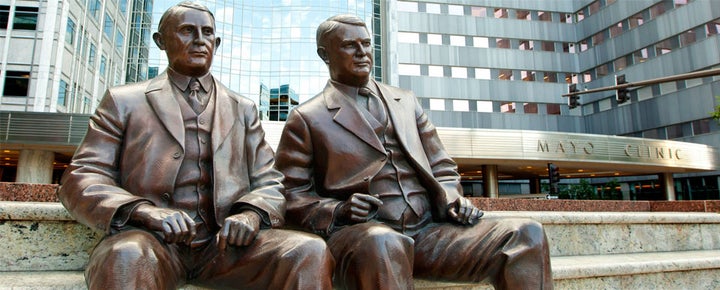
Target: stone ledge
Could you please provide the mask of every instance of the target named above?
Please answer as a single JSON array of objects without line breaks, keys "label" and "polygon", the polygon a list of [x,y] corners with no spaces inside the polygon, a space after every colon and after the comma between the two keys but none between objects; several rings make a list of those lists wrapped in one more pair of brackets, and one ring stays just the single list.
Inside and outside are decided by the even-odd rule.
[{"label": "stone ledge", "polygon": [[[678,283],[675,278],[694,277],[683,281],[680,287],[686,289],[702,289],[709,285],[720,285],[720,249],[710,251],[688,251],[630,254],[553,257],[551,263],[554,279],[554,284],[559,288],[585,289],[587,287],[598,289],[618,288],[611,287],[608,281],[615,283],[620,280],[625,280],[624,284],[633,283],[626,280],[640,281],[643,289],[675,289],[672,283]],[[24,272],[0,272],[0,289],[23,289],[27,290],[52,289],[85,289],[83,273],[79,271],[56,271],[38,272],[26,271]],[[415,282],[415,289],[461,289],[486,290],[493,289],[489,283],[463,283],[417,280]],[[181,289],[190,290],[199,290],[204,288],[189,285]],[[582,281],[584,286],[578,286],[576,281]],[[693,275],[693,273],[703,273],[700,275]]]},{"label": "stone ledge", "polygon": [[[552,265],[554,280],[595,277],[632,275],[656,273],[716,269],[720,274],[720,250],[700,250],[698,251],[656,252],[642,253],[616,254],[574,256],[552,257]],[[715,277],[720,283],[720,275]]]}]

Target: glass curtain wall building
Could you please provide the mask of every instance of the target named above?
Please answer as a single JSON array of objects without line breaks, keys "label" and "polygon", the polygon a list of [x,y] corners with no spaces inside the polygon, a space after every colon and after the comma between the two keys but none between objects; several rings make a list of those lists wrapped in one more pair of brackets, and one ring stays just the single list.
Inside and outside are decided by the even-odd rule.
[{"label": "glass curtain wall building", "polygon": [[[571,110],[562,94],[567,93],[569,84],[574,83],[581,90],[615,85],[615,75],[624,75],[629,83],[720,67],[720,1],[702,0],[589,0],[567,1],[512,1],[496,0],[476,1],[448,0],[444,1],[389,1],[385,2],[386,18],[397,20],[387,24],[386,44],[388,61],[383,68],[390,77],[387,82],[415,91],[437,127],[485,128],[552,131],[614,135],[683,141],[717,146],[720,142],[720,127],[709,115],[718,102],[714,96],[720,96],[720,76],[671,82],[633,89],[628,102],[618,103],[613,91],[582,95],[579,107]],[[676,175],[675,185],[680,199],[699,198],[718,198],[718,172]],[[656,176],[625,178],[625,184],[631,188],[646,189],[638,198],[651,198],[658,187]],[[690,197],[690,192],[712,191],[714,195]],[[601,184],[607,180],[594,180]]]},{"label": "glass curtain wall building", "polygon": [[36,1],[18,0],[0,0],[0,86],[3,90],[0,96],[0,110],[7,111],[91,113],[107,87],[124,83],[126,46],[130,8],[128,0],[111,1],[101,0]]},{"label": "glass curtain wall building", "polygon": [[[297,94],[300,102],[308,99],[321,91],[329,76],[326,66],[316,54],[315,32],[318,25],[332,15],[347,13],[358,15],[372,27],[374,6],[372,0],[344,1],[308,0],[210,0],[197,2],[207,6],[214,13],[216,21],[216,35],[222,38],[222,43],[217,51],[212,68],[213,75],[231,89],[261,104],[260,109],[266,108],[266,103],[259,97],[269,90],[287,86]],[[150,63],[151,71],[163,72],[167,66],[164,53],[154,45],[150,51]],[[177,4],[177,0],[154,0],[152,31],[157,31],[158,22],[163,12],[172,5]],[[283,114],[261,112],[261,117],[278,116]],[[379,47],[380,43],[374,43]]]}]

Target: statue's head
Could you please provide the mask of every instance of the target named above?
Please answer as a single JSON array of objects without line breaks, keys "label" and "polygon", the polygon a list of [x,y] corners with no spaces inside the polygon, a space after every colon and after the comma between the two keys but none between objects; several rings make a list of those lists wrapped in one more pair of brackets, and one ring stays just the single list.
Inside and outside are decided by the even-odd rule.
[{"label": "statue's head", "polygon": [[161,17],[157,32],[153,34],[153,38],[158,47],[166,52],[170,68],[179,73],[190,76],[201,76],[209,72],[215,50],[220,44],[221,39],[215,36],[215,22],[214,15],[205,6],[192,2],[186,1],[169,8]]},{"label": "statue's head", "polygon": [[317,53],[324,62],[328,65],[331,79],[347,85],[358,86],[364,86],[369,80],[373,68],[372,45],[371,36],[364,21],[360,18],[354,15],[336,15],[328,19],[319,25],[316,34]]}]

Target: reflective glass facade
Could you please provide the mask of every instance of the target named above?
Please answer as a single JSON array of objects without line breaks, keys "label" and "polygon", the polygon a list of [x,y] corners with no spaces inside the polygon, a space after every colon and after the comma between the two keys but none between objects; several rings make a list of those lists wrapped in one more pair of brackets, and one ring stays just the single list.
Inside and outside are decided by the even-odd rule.
[{"label": "reflective glass facade", "polygon": [[[212,70],[214,76],[231,89],[259,103],[261,92],[270,88],[278,88],[283,85],[287,85],[295,91],[301,102],[310,98],[322,90],[328,78],[328,70],[316,53],[315,33],[318,25],[332,15],[348,13],[357,15],[364,19],[372,32],[373,18],[373,0],[348,0],[338,1],[316,0],[309,1],[291,0],[216,0],[196,1],[205,5],[216,15],[216,35],[223,39],[214,60]],[[164,53],[153,44],[150,51],[150,68],[157,67],[160,74],[165,70],[167,63]],[[162,13],[178,1],[172,0],[155,0],[153,11],[153,32],[157,30],[157,25]],[[375,46],[379,45],[376,38]]]}]

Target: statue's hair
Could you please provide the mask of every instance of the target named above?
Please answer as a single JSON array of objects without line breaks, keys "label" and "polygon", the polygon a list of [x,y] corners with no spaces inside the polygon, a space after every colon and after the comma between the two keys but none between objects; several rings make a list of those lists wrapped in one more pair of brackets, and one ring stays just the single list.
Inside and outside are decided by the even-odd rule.
[{"label": "statue's hair", "polygon": [[189,1],[183,1],[167,9],[161,17],[159,23],[158,27],[158,31],[162,33],[164,31],[166,20],[168,17],[180,14],[182,8],[188,8],[206,12],[210,15],[214,23],[215,19],[213,13],[205,6],[201,4],[195,2]]},{"label": "statue's hair", "polygon": [[325,42],[328,36],[342,24],[346,24],[365,27],[366,31],[367,29],[366,23],[362,19],[357,16],[349,14],[341,14],[330,17],[319,25],[316,32],[316,43],[317,47],[321,47],[325,45]]}]

